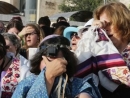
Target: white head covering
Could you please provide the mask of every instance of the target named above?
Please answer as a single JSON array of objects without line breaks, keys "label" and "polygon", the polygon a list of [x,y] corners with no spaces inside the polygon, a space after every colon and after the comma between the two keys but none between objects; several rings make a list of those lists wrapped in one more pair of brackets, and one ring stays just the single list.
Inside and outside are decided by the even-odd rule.
[{"label": "white head covering", "polygon": [[84,27],[91,25],[92,25],[93,20],[95,19],[91,18],[88,22],[87,20],[87,23],[85,23]]}]

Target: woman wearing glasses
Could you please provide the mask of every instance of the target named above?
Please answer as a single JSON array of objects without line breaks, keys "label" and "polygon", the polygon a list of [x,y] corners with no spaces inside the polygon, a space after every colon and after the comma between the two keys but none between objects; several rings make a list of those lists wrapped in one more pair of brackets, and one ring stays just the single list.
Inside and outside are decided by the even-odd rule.
[{"label": "woman wearing glasses", "polygon": [[21,44],[18,38],[16,38],[18,37],[13,34],[5,33],[0,34],[3,36],[6,42],[6,48],[7,52],[12,54],[13,57],[16,57],[19,53],[20,47],[21,49]]},{"label": "woman wearing glasses", "polygon": [[24,28],[19,34],[20,37],[24,38],[24,45],[22,50],[21,48],[20,54],[24,56],[24,57],[28,59],[28,56],[29,48],[37,48],[37,47],[42,39],[44,38],[44,34],[43,30],[38,26],[40,25],[34,24],[27,24]]},{"label": "woman wearing glasses", "polygon": [[[87,31],[88,29],[91,25],[86,25],[86,27],[81,27],[81,28],[80,27],[68,27],[64,29],[63,36],[70,40],[71,43],[71,50],[74,51],[77,49],[77,45],[79,41],[81,39],[81,36],[82,36],[83,32]],[[82,30],[82,32],[79,32],[79,30]],[[81,28],[83,28],[81,29]],[[89,21],[88,21],[89,22]],[[83,29],[83,30],[82,29]]]},{"label": "woman wearing glasses", "polygon": [[77,33],[79,29],[76,27],[68,27],[64,29],[63,36],[67,38],[69,41],[70,39],[71,45],[71,50],[74,51],[76,50],[78,41],[80,40],[80,38]]}]

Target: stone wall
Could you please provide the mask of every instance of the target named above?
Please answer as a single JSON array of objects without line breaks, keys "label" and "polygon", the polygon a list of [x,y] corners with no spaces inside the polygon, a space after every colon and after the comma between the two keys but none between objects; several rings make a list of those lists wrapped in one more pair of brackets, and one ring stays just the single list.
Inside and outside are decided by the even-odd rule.
[{"label": "stone wall", "polygon": [[20,9],[20,0],[12,0],[12,5],[13,5],[18,9]]},{"label": "stone wall", "polygon": [[0,0],[1,1],[8,2],[6,3],[11,3],[11,0]]},{"label": "stone wall", "polygon": [[38,17],[47,16],[45,15],[50,16],[51,16],[55,14],[60,12],[60,11],[58,7],[63,1],[64,0],[39,0],[38,9],[37,7],[38,10],[36,11],[39,11],[38,15],[39,13]]}]

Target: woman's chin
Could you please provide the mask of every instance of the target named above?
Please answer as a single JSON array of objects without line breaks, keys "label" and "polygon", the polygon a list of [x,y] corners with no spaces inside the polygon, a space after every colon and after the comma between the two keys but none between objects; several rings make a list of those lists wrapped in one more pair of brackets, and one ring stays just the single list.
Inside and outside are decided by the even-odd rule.
[{"label": "woman's chin", "polygon": [[75,47],[71,47],[71,48],[74,52],[77,48],[76,45]]}]

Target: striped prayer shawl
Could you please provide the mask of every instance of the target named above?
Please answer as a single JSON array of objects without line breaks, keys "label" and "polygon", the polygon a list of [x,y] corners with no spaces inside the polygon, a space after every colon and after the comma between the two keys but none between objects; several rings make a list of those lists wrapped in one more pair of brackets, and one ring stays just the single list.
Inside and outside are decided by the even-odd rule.
[{"label": "striped prayer shawl", "polygon": [[[78,70],[75,76],[80,77],[84,77],[90,73],[96,73],[100,70],[101,70],[106,74],[108,74],[109,78],[113,80],[119,80],[119,81],[124,83],[128,85],[127,80],[127,76],[130,75],[129,69],[127,67],[125,62],[120,54],[113,44],[111,40],[109,38],[104,30],[96,27],[90,27],[88,31],[84,32],[82,37],[80,41],[78,43],[78,47],[75,52],[76,56],[78,57],[79,63],[77,67],[78,67]],[[123,74],[124,70],[127,70],[127,74]],[[123,76],[125,79],[119,78]],[[121,71],[121,72],[118,71],[122,70]],[[113,72],[114,70],[114,74]]]}]

